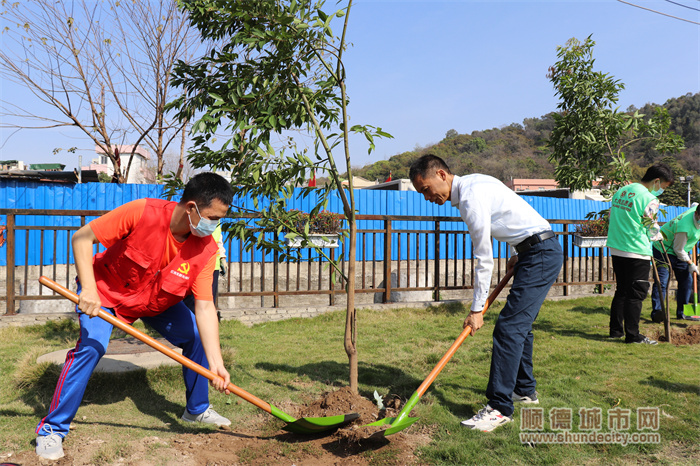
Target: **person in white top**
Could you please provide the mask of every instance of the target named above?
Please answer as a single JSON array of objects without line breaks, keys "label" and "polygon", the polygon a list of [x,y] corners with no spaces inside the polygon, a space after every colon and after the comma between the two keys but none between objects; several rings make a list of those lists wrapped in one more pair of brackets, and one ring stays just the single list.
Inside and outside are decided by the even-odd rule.
[{"label": "person in white top", "polygon": [[458,208],[471,236],[476,263],[474,293],[470,312],[462,326],[471,325],[474,332],[483,326],[482,310],[489,292],[494,262],[492,238],[509,244],[513,255],[507,265],[508,270],[514,269],[514,279],[505,305],[498,317],[493,334],[493,349],[487,393],[488,404],[473,417],[460,423],[467,427],[484,431],[490,431],[512,420],[514,401],[538,404],[532,359],[533,343],[532,325],[546,296],[559,274],[563,261],[563,251],[548,222],[537,213],[529,204],[498,180],[482,173],[456,177],[442,159],[433,155],[424,155],[411,165],[409,176],[415,188],[426,200],[441,205],[449,201]]}]

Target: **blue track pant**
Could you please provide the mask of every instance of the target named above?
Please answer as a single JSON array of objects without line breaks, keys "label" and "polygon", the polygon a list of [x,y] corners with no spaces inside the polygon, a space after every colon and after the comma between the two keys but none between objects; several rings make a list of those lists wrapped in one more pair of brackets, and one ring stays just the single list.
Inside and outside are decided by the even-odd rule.
[{"label": "blue track pant", "polygon": [[[113,326],[98,317],[92,318],[80,313],[80,337],[74,349],[69,351],[57,384],[47,417],[41,420],[36,429],[37,435],[48,435],[52,432],[65,437],[82,400],[88,381],[99,361],[106,351]],[[183,355],[208,369],[208,362],[201,342],[193,312],[181,302],[154,317],[143,317],[141,320],[157,331],[172,344],[183,349]],[[208,379],[190,370],[183,367],[183,374],[186,390],[186,408],[188,412],[195,415],[204,412],[209,406]],[[113,314],[113,310],[102,308]]]}]

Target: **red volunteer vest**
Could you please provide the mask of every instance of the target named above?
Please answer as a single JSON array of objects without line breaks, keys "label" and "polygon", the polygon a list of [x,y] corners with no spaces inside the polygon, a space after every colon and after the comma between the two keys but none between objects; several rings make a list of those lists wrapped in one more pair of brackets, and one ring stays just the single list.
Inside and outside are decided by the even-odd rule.
[{"label": "red volunteer vest", "polygon": [[161,313],[182,300],[190,291],[195,279],[218,249],[216,243],[211,236],[203,238],[190,234],[177,255],[164,269],[160,269],[165,250],[165,246],[173,211],[177,203],[158,199],[148,199],[141,218],[129,235],[121,239],[103,252],[95,255],[93,265],[98,290],[103,306],[114,309],[118,317],[130,323],[143,316],[152,316]]}]

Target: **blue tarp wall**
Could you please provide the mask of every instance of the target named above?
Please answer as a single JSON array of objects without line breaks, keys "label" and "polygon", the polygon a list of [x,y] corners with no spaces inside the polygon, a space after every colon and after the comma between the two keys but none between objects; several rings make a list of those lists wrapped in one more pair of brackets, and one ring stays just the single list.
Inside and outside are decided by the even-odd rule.
[{"label": "blue tarp wall", "polygon": [[[93,183],[62,185],[49,183],[1,180],[0,185],[0,208],[19,209],[110,210],[132,200],[148,197],[160,198],[163,193],[163,185]],[[356,206],[360,215],[439,216],[458,217],[460,212],[448,203],[440,206],[425,201],[422,195],[412,191],[360,190],[355,191]],[[43,246],[39,231],[30,231],[28,241],[24,232],[20,230],[16,236],[15,265],[39,265],[42,246],[44,265],[66,263],[68,233],[62,230],[57,233],[55,243],[52,234],[44,234]],[[544,218],[551,220],[582,220],[590,212],[597,212],[609,207],[609,203],[596,201],[523,196]],[[15,218],[17,226],[35,225],[50,226],[80,226],[80,217],[26,215]],[[382,234],[377,234],[374,242],[365,248],[365,259],[383,258],[384,240]],[[458,242],[456,251],[451,241],[443,250],[442,257],[470,257],[470,244],[468,238],[465,252],[463,243]],[[296,195],[289,203],[290,208],[309,212],[317,202],[313,194],[304,198]],[[434,228],[434,222],[394,221],[392,225],[393,230],[421,229],[426,230]],[[228,253],[230,262],[251,261],[251,253],[240,254],[237,240],[233,239]],[[434,259],[433,235],[429,235],[429,249],[424,251],[425,237],[425,233],[421,237],[420,259]],[[358,221],[358,229],[384,229],[383,221]],[[685,211],[685,207],[667,207],[667,216],[660,216],[660,221],[667,221]],[[441,230],[467,230],[464,222],[441,222]],[[233,206],[257,211],[251,199],[235,199]],[[342,213],[342,202],[334,195],[327,210]],[[392,259],[397,260],[399,255],[397,238],[395,234],[392,243]],[[407,259],[408,253],[405,237],[402,241],[401,259]],[[6,265],[6,246],[0,249],[0,265]],[[410,258],[416,259],[415,238],[412,234]],[[253,251],[253,259],[259,262],[262,258],[261,251]],[[501,256],[506,257],[506,246],[501,244]],[[0,224],[6,225],[6,216],[0,216]],[[554,231],[562,231],[562,225],[553,225]],[[360,245],[358,245],[357,259],[362,259]],[[570,255],[578,255],[578,248],[572,248]],[[269,262],[273,260],[271,253],[264,258]],[[367,234],[368,241],[372,241],[371,235]]]}]

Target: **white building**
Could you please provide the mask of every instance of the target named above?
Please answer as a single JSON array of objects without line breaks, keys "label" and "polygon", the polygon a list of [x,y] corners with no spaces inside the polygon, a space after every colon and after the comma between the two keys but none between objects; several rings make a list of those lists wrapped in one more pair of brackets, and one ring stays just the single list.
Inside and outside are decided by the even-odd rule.
[{"label": "white building", "polygon": [[27,164],[20,160],[5,160],[0,162],[0,170],[5,170],[9,171],[16,170],[28,170],[29,168]]},{"label": "white building", "polygon": [[366,186],[361,187],[364,189],[380,190],[401,191],[416,191],[413,185],[409,179],[394,179],[394,180],[376,183]]},{"label": "white building", "polygon": [[[129,171],[126,183],[133,184],[138,184],[155,183],[152,172],[148,168],[148,163],[150,159],[149,151],[141,146],[137,146],[134,150],[134,145],[115,145],[114,148],[118,149],[122,174],[125,174],[128,166],[132,150],[134,151],[134,155]],[[110,159],[100,147],[96,145],[95,150],[98,157],[92,160],[91,165],[82,167],[82,170],[95,170],[99,173],[105,173],[111,176],[114,174],[114,168]]]}]

